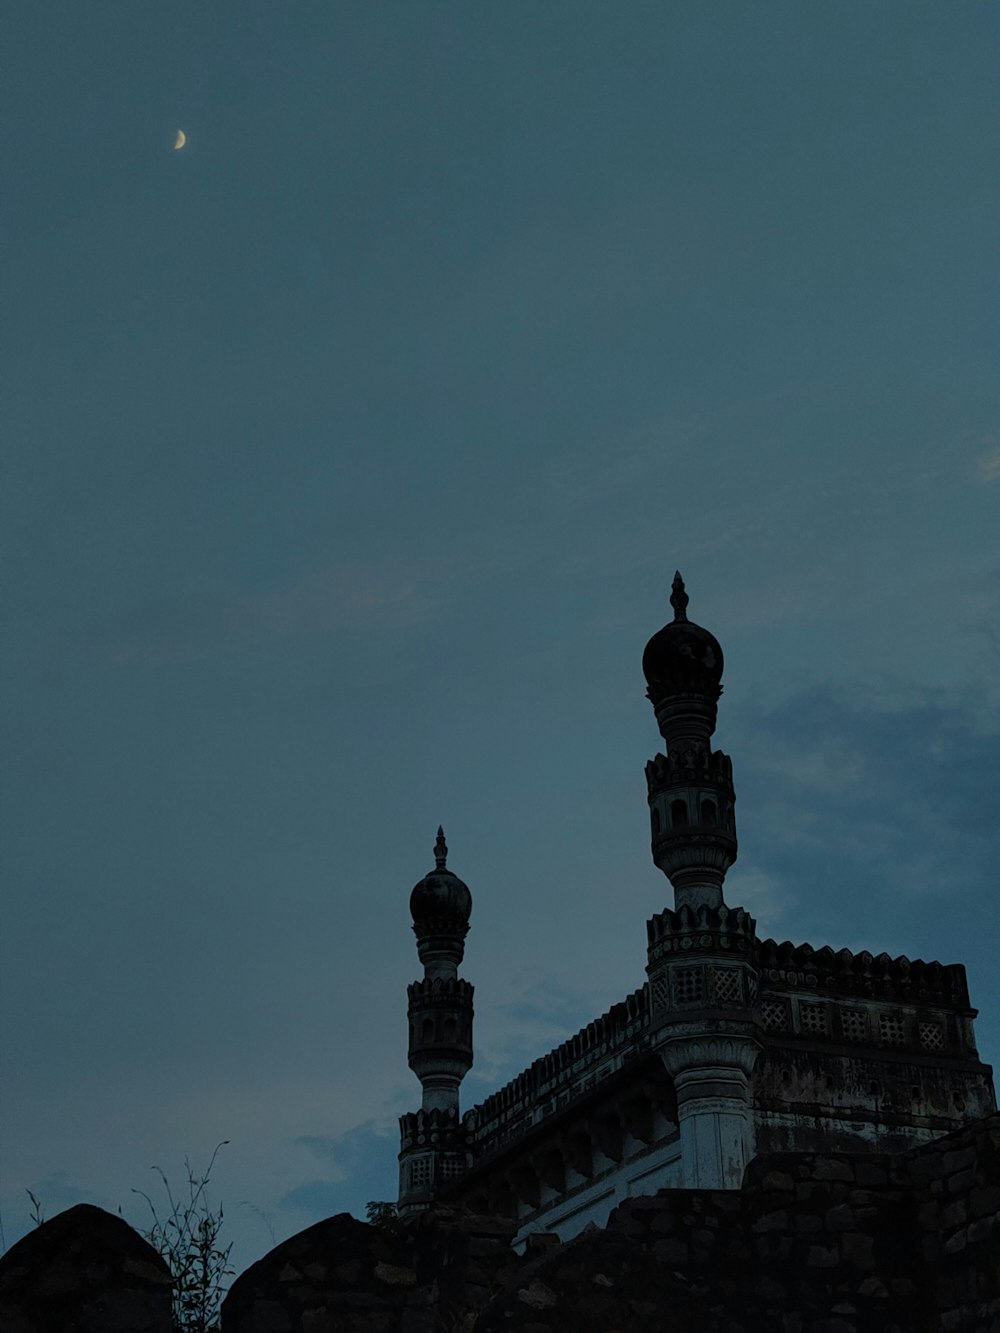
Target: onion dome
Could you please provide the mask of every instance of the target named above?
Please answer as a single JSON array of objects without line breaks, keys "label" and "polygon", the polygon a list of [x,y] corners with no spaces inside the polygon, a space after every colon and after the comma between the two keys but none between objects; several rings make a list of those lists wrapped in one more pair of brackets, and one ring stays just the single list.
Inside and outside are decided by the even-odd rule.
[{"label": "onion dome", "polygon": [[670,599],[674,612],[674,620],[651,637],[643,653],[642,667],[647,683],[649,697],[655,705],[672,695],[695,694],[706,696],[714,702],[722,692],[723,655],[719,643],[709,631],[689,621],[686,612],[689,599],[680,572],[675,572]]},{"label": "onion dome", "polygon": [[443,828],[439,825],[434,851],[436,864],[434,869],[414,886],[410,899],[410,910],[417,930],[421,923],[432,923],[436,926],[450,926],[464,934],[468,927],[472,906],[472,897],[468,886],[446,867],[447,849]]}]

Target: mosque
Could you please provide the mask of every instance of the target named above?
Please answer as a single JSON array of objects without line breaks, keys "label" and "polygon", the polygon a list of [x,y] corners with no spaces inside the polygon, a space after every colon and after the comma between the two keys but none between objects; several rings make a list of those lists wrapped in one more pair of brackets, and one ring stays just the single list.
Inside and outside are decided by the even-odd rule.
[{"label": "mosque", "polygon": [[626,998],[463,1115],[459,1111],[459,1084],[472,1063],[473,986],[458,975],[471,913],[471,891],[447,866],[447,846],[439,828],[433,869],[412,890],[410,906],[424,978],[408,986],[409,1064],[422,1085],[422,1109],[402,1116],[398,1210],[405,1217],[441,1200],[515,1220],[516,1244],[536,1230],[571,1238],[591,1222],[601,1226],[621,1199],[669,1188],[740,1189],[747,1164],[755,1154],[774,1151],[860,1150],[903,1151],[995,1111],[992,1069],[978,1059],[964,966],[760,939],[748,909],[725,902],[724,879],[737,854],[732,761],[712,746],[724,659],[716,637],[687,618],[688,594],[678,573],[672,587],[673,620],[649,639],[641,663],[665,751],[646,764],[652,857],[672,885],[674,903],[647,922],[646,981]]}]

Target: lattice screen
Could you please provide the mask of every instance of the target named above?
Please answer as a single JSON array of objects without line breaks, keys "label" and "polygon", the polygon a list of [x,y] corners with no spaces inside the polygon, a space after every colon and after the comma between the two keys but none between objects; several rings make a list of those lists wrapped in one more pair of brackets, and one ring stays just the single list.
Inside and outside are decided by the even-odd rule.
[{"label": "lattice screen", "polygon": [[828,1028],[828,1016],[826,1006],[821,1004],[804,1003],[800,1004],[800,1022],[801,1028],[804,1033],[815,1035],[826,1035]]},{"label": "lattice screen", "polygon": [[905,1031],[902,1016],[891,1014],[882,1014],[879,1018],[879,1032],[881,1044],[885,1046],[901,1046],[905,1044]]},{"label": "lattice screen", "polygon": [[694,1004],[702,1001],[704,994],[704,982],[702,968],[688,968],[678,969],[674,974],[674,986],[675,1000],[678,1005]]},{"label": "lattice screen", "polygon": [[860,1009],[849,1009],[845,1008],[840,1010],[840,1023],[843,1036],[850,1041],[863,1041],[867,1039],[868,1032],[867,1027],[867,1015],[865,1011]]},{"label": "lattice screen", "polygon": [[410,1163],[410,1181],[411,1187],[420,1187],[430,1183],[430,1160],[427,1156],[415,1160]]},{"label": "lattice screen", "polygon": [[783,1001],[772,999],[764,999],[760,1006],[760,1018],[763,1028],[767,1031],[786,1031],[789,1026],[789,1014],[788,1007]]},{"label": "lattice screen", "polygon": [[921,1048],[930,1051],[939,1051],[943,1049],[945,1044],[943,1027],[941,1023],[934,1021],[920,1021],[919,1026],[919,1037]]},{"label": "lattice screen", "polygon": [[741,974],[738,968],[716,967],[713,971],[713,987],[716,1000],[723,1004],[740,1004],[742,1000]]}]

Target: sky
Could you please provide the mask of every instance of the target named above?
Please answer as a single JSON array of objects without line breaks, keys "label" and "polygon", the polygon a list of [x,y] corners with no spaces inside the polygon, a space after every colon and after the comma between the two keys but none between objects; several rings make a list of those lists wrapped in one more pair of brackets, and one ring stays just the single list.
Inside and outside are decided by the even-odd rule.
[{"label": "sky", "polygon": [[686,576],[690,617],[717,634],[727,658],[716,743],[734,758],[740,852],[725,889],[767,936],[966,964],[983,1059],[1000,1061],[996,899],[1000,778],[1000,246],[1000,8],[990,2],[638,0],[216,0],[7,0],[2,115],[4,568],[2,873],[3,1234],[8,1246],[30,1227],[30,1189],[48,1215],[87,1200],[145,1225],[141,1188],[162,1205],[154,1164],[177,1186],[226,1139],[211,1176],[238,1270],[319,1218],[396,1196],[397,1117],[420,1103],[406,1060],[405,986],[421,974],[407,912],[410,888],[429,869],[439,821],[475,903],[462,973],[476,986],[475,1064],[461,1090],[467,1108],[644,981],[646,919],[673,899],[651,859],[643,766],[661,746],[640,669],[643,644],[667,619],[674,568]]}]

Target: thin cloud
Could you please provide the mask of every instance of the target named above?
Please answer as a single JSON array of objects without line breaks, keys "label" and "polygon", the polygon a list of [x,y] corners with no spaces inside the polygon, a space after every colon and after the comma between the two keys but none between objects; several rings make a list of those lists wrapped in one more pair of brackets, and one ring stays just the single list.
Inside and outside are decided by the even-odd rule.
[{"label": "thin cloud", "polygon": [[1000,447],[995,447],[978,457],[977,468],[978,477],[981,483],[988,484],[1000,479]]},{"label": "thin cloud", "polygon": [[536,1059],[575,1034],[641,983],[641,972],[632,987],[627,987],[611,998],[594,992],[586,992],[553,982],[539,983],[522,992],[517,1000],[492,1006],[476,1038],[476,1062],[468,1081],[477,1088],[468,1101],[478,1100],[518,1074]]},{"label": "thin cloud", "polygon": [[386,1118],[367,1120],[338,1136],[303,1135],[290,1140],[292,1146],[303,1149],[314,1159],[324,1163],[324,1175],[295,1186],[283,1194],[277,1202],[278,1208],[304,1214],[316,1221],[336,1213],[348,1211],[359,1217],[368,1199],[386,1197],[395,1183],[395,1161],[398,1128],[395,1122]]},{"label": "thin cloud", "polygon": [[432,617],[437,600],[430,590],[430,571],[409,562],[386,560],[379,563],[345,562],[316,571],[241,600],[229,607],[229,619],[267,637],[295,637],[353,625],[397,628],[425,624]]},{"label": "thin cloud", "polygon": [[320,1220],[347,1210],[342,1206],[343,1194],[340,1178],[334,1180],[318,1179],[304,1183],[289,1191],[278,1200],[278,1206],[283,1209],[303,1213]]},{"label": "thin cloud", "polygon": [[996,854],[997,834],[992,810],[982,793],[1000,788],[1000,761],[993,738],[978,728],[978,700],[937,690],[897,689],[894,702],[887,697],[884,685],[856,693],[812,691],[758,717],[741,743],[739,786],[744,812],[743,824],[755,861],[778,878],[794,856],[804,877],[819,878],[861,902],[867,894],[939,897],[985,880],[990,859]]},{"label": "thin cloud", "polygon": [[788,912],[796,903],[796,896],[786,881],[779,876],[757,868],[735,867],[726,877],[725,896],[729,903],[746,907],[757,922],[758,934],[763,937],[772,932],[775,923],[786,919]]},{"label": "thin cloud", "polygon": [[102,1203],[101,1197],[76,1181],[68,1170],[58,1170],[31,1185],[32,1192],[37,1197],[47,1218],[55,1213],[80,1202]]},{"label": "thin cloud", "polygon": [[92,619],[76,632],[67,646],[112,666],[192,663],[261,645],[316,637],[342,630],[412,630],[433,622],[447,582],[447,572],[427,565],[388,559],[375,563],[348,561],[313,570],[255,592],[234,596],[149,598],[108,616]]},{"label": "thin cloud", "polygon": [[759,749],[755,755],[755,763],[772,778],[777,777],[784,783],[815,796],[830,795],[848,791],[864,778],[866,767],[866,756],[840,736],[832,736],[807,749],[796,740],[773,737],[771,750]]}]

